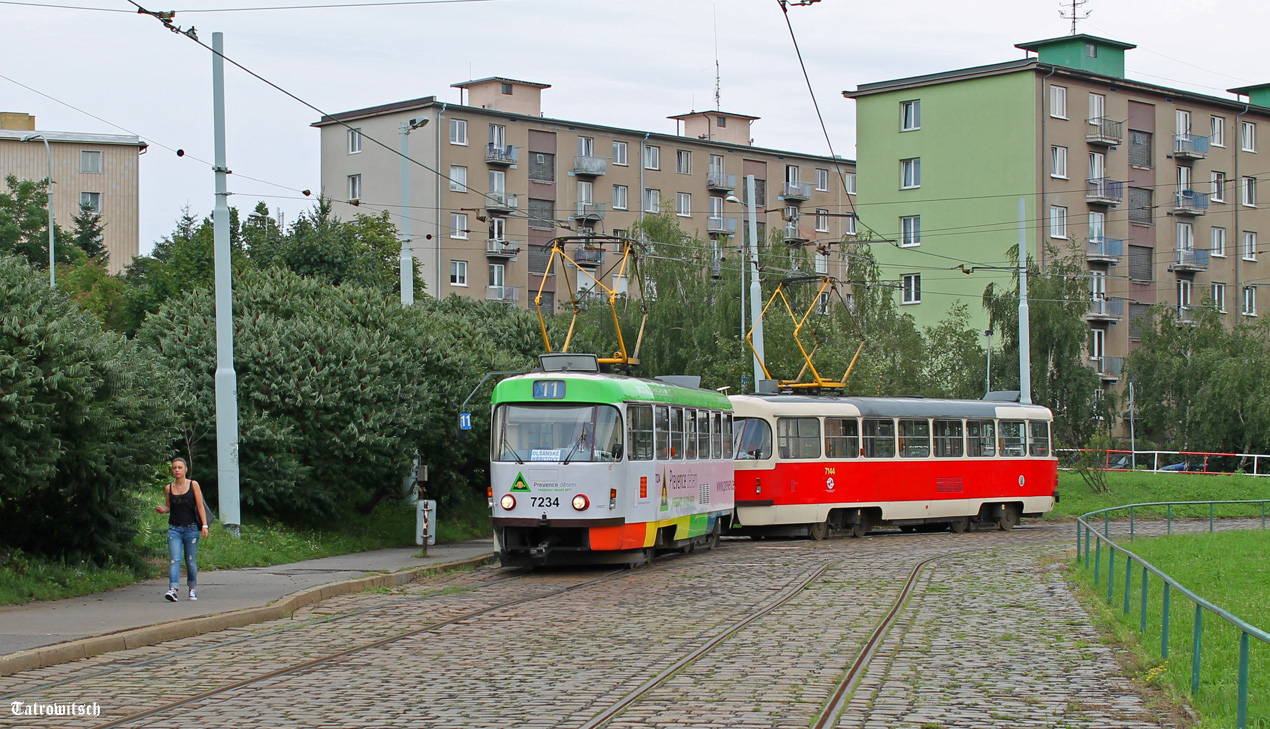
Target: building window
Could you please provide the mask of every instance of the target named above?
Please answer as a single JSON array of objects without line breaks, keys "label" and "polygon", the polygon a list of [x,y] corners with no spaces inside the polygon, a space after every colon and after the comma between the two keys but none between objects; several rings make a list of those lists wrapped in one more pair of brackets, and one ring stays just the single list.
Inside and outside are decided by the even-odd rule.
[{"label": "building window", "polygon": [[360,200],[362,193],[362,176],[359,174],[347,176],[347,184],[348,200],[353,201]]},{"label": "building window", "polygon": [[504,287],[505,283],[505,264],[488,264],[488,286],[500,289]]},{"label": "building window", "polygon": [[1130,130],[1130,141],[1128,158],[1130,166],[1149,168],[1153,167],[1153,136],[1150,132],[1134,131]]},{"label": "building window", "polygon": [[829,232],[829,218],[827,209],[816,209],[815,220],[815,230],[818,232]]},{"label": "building window", "polygon": [[660,213],[660,190],[646,188],[644,192],[644,211],[648,213]]},{"label": "building window", "polygon": [[907,216],[901,218],[901,246],[915,246],[920,245],[921,239],[921,235],[920,216]]},{"label": "building window", "polygon": [[845,235],[851,235],[853,236],[857,234],[857,219],[854,213],[846,215],[848,216],[843,219],[843,231]]},{"label": "building window", "polygon": [[1211,146],[1220,147],[1225,147],[1224,130],[1225,117],[1211,116],[1210,121],[1210,135],[1209,140]]},{"label": "building window", "polygon": [[1211,299],[1216,310],[1222,313],[1226,313],[1225,300],[1225,283],[1215,282],[1211,284]]},{"label": "building window", "polygon": [[1226,229],[1223,227],[1213,227],[1210,232],[1210,255],[1214,257],[1224,258],[1226,255],[1225,249],[1226,237]]},{"label": "building window", "polygon": [[[827,255],[816,252],[813,253],[814,267],[814,271],[819,274],[828,274],[829,263]],[[822,305],[827,305],[828,297],[828,292],[822,292]],[[827,313],[823,311],[820,313]]]},{"label": "building window", "polygon": [[851,195],[856,195],[856,172],[849,172],[844,174],[844,178],[846,186],[846,192]]},{"label": "building window", "polygon": [[1177,182],[1176,190],[1189,195],[1193,194],[1192,175],[1192,171],[1190,167],[1184,166],[1178,166],[1176,178]]},{"label": "building window", "polygon": [[450,144],[457,145],[468,146],[467,124],[466,120],[458,119],[450,119]]},{"label": "building window", "polygon": [[360,129],[350,129],[347,134],[348,138],[348,154],[354,154],[362,152],[362,134]]},{"label": "building window", "polygon": [[98,192],[81,192],[80,199],[80,204],[81,208],[86,207],[93,213],[100,214],[102,210],[101,198],[102,194]]},{"label": "building window", "polygon": [[468,239],[467,220],[467,215],[462,213],[450,213],[451,223],[450,237],[454,239]]},{"label": "building window", "polygon": [[907,274],[901,276],[902,304],[919,304],[921,301],[921,279],[920,274]]},{"label": "building window", "polygon": [[1101,241],[1105,235],[1105,213],[1098,211],[1090,211],[1088,219],[1088,234],[1091,241]]},{"label": "building window", "polygon": [[627,198],[628,194],[628,187],[625,185],[613,185],[613,190],[612,194],[613,206],[614,210],[626,210],[628,206]]},{"label": "building window", "polygon": [[535,229],[546,230],[553,230],[555,226],[555,216],[554,201],[530,198],[528,202],[528,226]]},{"label": "building window", "polygon": [[921,124],[920,111],[920,100],[909,101],[901,102],[901,131],[911,131],[920,129]]},{"label": "building window", "polygon": [[510,83],[501,83],[501,93],[504,95],[513,95],[513,85]]},{"label": "building window", "polygon": [[80,155],[81,161],[81,173],[90,174],[99,174],[103,172],[102,161],[102,155],[101,151],[82,150]]},{"label": "building window", "polygon": [[650,170],[660,170],[660,148],[656,146],[645,146],[643,153],[643,164],[645,169]]},{"label": "building window", "polygon": [[1128,245],[1129,277],[1131,281],[1153,281],[1153,248],[1146,246]]},{"label": "building window", "polygon": [[1178,222],[1176,227],[1177,235],[1176,246],[1178,250],[1191,250],[1194,248],[1193,225],[1187,222]]},{"label": "building window", "polygon": [[507,219],[503,217],[490,217],[489,222],[488,239],[502,243],[506,243],[506,225]]},{"label": "building window", "polygon": [[1256,207],[1256,187],[1257,181],[1255,177],[1246,176],[1241,179],[1241,200],[1243,205],[1249,207]]},{"label": "building window", "polygon": [[817,168],[815,172],[816,174],[816,191],[828,191],[829,170]]},{"label": "building window", "polygon": [[466,287],[468,285],[467,278],[467,261],[452,260],[450,263],[450,285]]},{"label": "building window", "polygon": [[901,185],[902,189],[908,189],[920,187],[921,181],[920,158],[909,159],[901,160]]},{"label": "building window", "polygon": [[798,165],[786,165],[786,182],[790,185],[798,185],[800,182],[800,171]]},{"label": "building window", "polygon": [[578,136],[578,155],[584,157],[590,157],[594,156],[594,138],[590,137]]},{"label": "building window", "polygon": [[680,217],[691,217],[691,193],[676,193],[676,215]]},{"label": "building window", "polygon": [[1242,234],[1242,259],[1248,261],[1255,261],[1257,252],[1257,233],[1253,231],[1244,231]]},{"label": "building window", "polygon": [[467,192],[467,166],[451,165],[449,175],[450,180],[449,187],[450,191],[462,192]]},{"label": "building window", "polygon": [[612,147],[612,160],[615,165],[624,166],[628,166],[627,149],[627,142],[614,141]]},{"label": "building window", "polygon": [[1256,153],[1256,123],[1245,121],[1241,123],[1241,150]]},{"label": "building window", "polygon": [[1067,88],[1062,86],[1054,85],[1050,85],[1050,116],[1054,118],[1063,119],[1067,119]]},{"label": "building window", "polygon": [[1153,221],[1153,209],[1152,205],[1153,191],[1149,188],[1142,188],[1130,187],[1128,191],[1129,203],[1128,215],[1130,222],[1145,225],[1151,225]]},{"label": "building window", "polygon": [[1063,146],[1051,146],[1051,177],[1067,179],[1067,157],[1068,149]]},{"label": "building window", "polygon": [[1212,171],[1211,176],[1211,201],[1216,202],[1225,202],[1224,197],[1224,190],[1226,179],[1226,173],[1218,171]]},{"label": "building window", "polygon": [[1091,360],[1099,364],[1105,355],[1105,331],[1101,329],[1096,329],[1090,328],[1090,342],[1089,351]]},{"label": "building window", "polygon": [[692,168],[692,155],[691,151],[685,150],[677,150],[676,155],[676,172],[682,174],[691,174]]},{"label": "building window", "polygon": [[1097,58],[1097,46],[1092,43],[1086,43],[1086,56],[1089,58]]},{"label": "building window", "polygon": [[726,128],[727,122],[727,117],[723,116],[718,116],[716,122],[717,126],[720,128]]},{"label": "building window", "polygon": [[1086,121],[1090,124],[1099,125],[1106,114],[1105,108],[1106,104],[1106,99],[1105,95],[1096,93],[1089,93],[1089,117]]},{"label": "building window", "polygon": [[492,149],[502,152],[507,147],[506,140],[506,126],[498,124],[489,124],[489,144]]},{"label": "building window", "polygon": [[1256,297],[1255,292],[1256,290],[1254,286],[1245,286],[1243,292],[1243,314],[1247,316],[1256,316]]},{"label": "building window", "polygon": [[594,202],[593,189],[593,183],[589,181],[578,181],[577,186],[577,203],[589,205]]},{"label": "building window", "polygon": [[1067,238],[1067,208],[1062,206],[1050,206],[1050,236],[1054,238]]}]

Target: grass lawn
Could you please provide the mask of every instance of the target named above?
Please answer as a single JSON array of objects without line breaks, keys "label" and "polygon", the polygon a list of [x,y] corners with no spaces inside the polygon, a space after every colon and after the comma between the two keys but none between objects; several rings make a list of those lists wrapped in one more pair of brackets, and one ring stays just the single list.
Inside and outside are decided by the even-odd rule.
[{"label": "grass lawn", "polygon": [[[1107,472],[1107,481],[1111,490],[1110,494],[1095,494],[1084,482],[1076,472],[1060,471],[1059,476],[1060,501],[1046,518],[1065,520],[1096,510],[1127,504],[1147,502],[1270,499],[1270,477],[1258,477],[1241,475],[1126,472]],[[1208,516],[1207,506],[1200,509],[1174,510],[1174,516]],[[1239,507],[1238,511],[1229,511],[1228,515],[1252,516],[1255,512],[1247,507]],[[1149,511],[1141,514],[1145,517],[1163,517],[1165,511],[1159,508],[1158,513]],[[1217,516],[1228,513],[1218,506]],[[1124,513],[1112,517],[1128,515]]]},{"label": "grass lawn", "polygon": [[[1270,529],[1150,538],[1120,543],[1197,594],[1260,629],[1270,629]],[[1105,547],[1098,562],[1098,579],[1095,585],[1094,559],[1086,570],[1083,558],[1074,569],[1076,576],[1088,585],[1105,616],[1131,628],[1150,665],[1143,678],[1163,685],[1167,683],[1185,696],[1191,692],[1195,604],[1176,590],[1171,590],[1168,657],[1162,657],[1163,582],[1152,574],[1146,581],[1146,631],[1141,633],[1143,570],[1136,561],[1129,568],[1129,589],[1126,603],[1126,555],[1116,554],[1111,597],[1108,601],[1109,554]],[[1188,699],[1203,718],[1202,727],[1235,727],[1240,631],[1210,612],[1203,613],[1200,656],[1201,680],[1198,693]],[[1250,636],[1248,727],[1270,726],[1270,646]]]}]

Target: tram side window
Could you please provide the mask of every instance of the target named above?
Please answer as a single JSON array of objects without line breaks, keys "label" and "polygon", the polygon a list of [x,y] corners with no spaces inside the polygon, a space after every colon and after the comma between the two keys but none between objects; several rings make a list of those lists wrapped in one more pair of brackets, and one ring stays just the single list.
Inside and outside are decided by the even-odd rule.
[{"label": "tram side window", "polygon": [[1033,421],[1029,423],[1031,436],[1030,443],[1031,455],[1039,457],[1050,457],[1049,438],[1049,423],[1042,421]]},{"label": "tram side window", "polygon": [[711,420],[709,411],[699,411],[698,416],[697,449],[700,459],[709,459],[711,455],[710,440],[711,436],[710,429],[710,422]]},{"label": "tram side window", "polygon": [[963,455],[963,428],[961,420],[935,420],[933,426],[933,435],[936,457],[946,458],[959,457]]},{"label": "tram side window", "polygon": [[670,446],[670,435],[669,414],[667,406],[656,406],[655,411],[656,459],[660,460],[666,460],[669,458]]},{"label": "tram side window", "polygon": [[853,418],[831,418],[827,417],[824,422],[826,454],[828,458],[854,458],[859,456],[860,450],[858,427],[858,421]]},{"label": "tram side window", "polygon": [[966,424],[967,442],[967,455],[971,457],[992,457],[996,455],[996,447],[995,424],[990,420],[967,420]]},{"label": "tram side window", "polygon": [[1003,420],[999,422],[1002,455],[1008,457],[1021,457],[1026,455],[1026,438],[1023,421],[1011,421]]},{"label": "tram side window", "polygon": [[654,455],[653,407],[649,405],[635,405],[627,407],[629,455],[629,459],[639,461],[652,460]]},{"label": "tram side window", "polygon": [[691,408],[684,411],[685,425],[685,457],[688,459],[697,459],[697,412]]},{"label": "tram side window", "polygon": [[907,458],[925,458],[930,456],[930,422],[925,419],[900,419],[899,424],[900,448],[901,456]]},{"label": "tram side window", "polygon": [[678,460],[684,459],[684,432],[683,409],[678,407],[672,407],[670,410],[670,436],[671,440],[670,455],[671,459]]},{"label": "tram side window", "polygon": [[723,444],[724,440],[722,427],[723,423],[723,414],[715,411],[712,415],[711,444],[711,454],[713,459],[720,459],[724,458],[724,448]]},{"label": "tram side window", "polygon": [[758,418],[736,418],[734,428],[736,435],[736,459],[741,460],[754,459],[765,460],[772,457],[772,438],[770,426],[766,421]]},{"label": "tram side window", "polygon": [[821,453],[820,445],[819,422],[818,418],[779,418],[777,422],[778,452],[781,458],[798,459],[810,459],[819,458]]},{"label": "tram side window", "polygon": [[722,436],[723,458],[728,459],[733,459],[733,415],[725,412],[722,416]]},{"label": "tram side window", "polygon": [[869,458],[890,458],[895,456],[895,429],[894,422],[889,419],[864,419],[863,424],[862,447],[862,455]]}]

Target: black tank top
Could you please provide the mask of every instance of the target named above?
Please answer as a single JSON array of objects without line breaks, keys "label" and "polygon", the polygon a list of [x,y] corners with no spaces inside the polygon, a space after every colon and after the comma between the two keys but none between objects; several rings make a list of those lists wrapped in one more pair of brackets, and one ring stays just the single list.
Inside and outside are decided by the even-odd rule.
[{"label": "black tank top", "polygon": [[201,526],[199,519],[192,484],[183,494],[170,493],[169,498],[170,511],[169,516],[169,525],[174,526],[187,526],[192,525]]}]

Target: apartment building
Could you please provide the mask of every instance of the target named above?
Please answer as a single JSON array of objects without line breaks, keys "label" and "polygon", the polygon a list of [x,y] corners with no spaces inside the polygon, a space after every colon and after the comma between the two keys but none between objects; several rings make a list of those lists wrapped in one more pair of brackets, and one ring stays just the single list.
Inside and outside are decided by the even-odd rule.
[{"label": "apartment building", "polygon": [[894,245],[873,245],[885,277],[898,281],[900,303],[921,324],[935,323],[955,300],[966,301],[980,324],[987,325],[980,302],[987,282],[1011,283],[1006,251],[1019,242],[1019,203],[1022,199],[1026,250],[1044,263],[1046,243],[1070,250],[1084,261],[1089,283],[1089,359],[1107,387],[1119,383],[1124,359],[1141,335],[1141,318],[1153,304],[1166,303],[1186,322],[1198,306],[1214,305],[1232,323],[1265,312],[1270,293],[1257,297],[1270,271],[1261,271],[1261,246],[1270,231],[1270,214],[1257,183],[1270,175],[1270,151],[1256,136],[1270,132],[1270,85],[1229,90],[1239,98],[1221,98],[1125,79],[1124,56],[1134,45],[1088,35],[1073,35],[1017,45],[1028,57],[1010,62],[863,85],[843,95],[857,100],[860,222],[896,241]]},{"label": "apartment building", "polygon": [[[826,253],[813,256],[816,271],[834,274],[841,264],[837,244],[855,233],[849,196],[855,189],[853,161],[754,147],[750,128],[756,117],[716,110],[672,116],[677,133],[655,133],[544,117],[541,103],[546,84],[494,77],[455,84],[464,100],[458,105],[428,97],[330,115],[312,124],[320,130],[322,184],[340,217],[388,210],[412,246],[430,294],[442,297],[454,294],[530,307],[541,287],[546,311],[569,299],[547,267],[552,239],[585,233],[624,234],[646,215],[672,210],[682,227],[723,248],[739,246],[738,230],[744,234],[745,175],[755,176],[759,226],[780,226],[790,246],[816,245]],[[575,244],[568,252],[589,273],[619,291],[624,283],[611,272],[615,250]],[[576,287],[594,286],[589,276],[570,275]]]},{"label": "apartment building", "polygon": [[134,136],[78,133],[36,130],[35,116],[23,113],[0,112],[0,181],[12,174],[19,179],[38,181],[48,177],[51,158],[53,183],[52,206],[55,224],[69,232],[83,202],[101,215],[104,226],[102,238],[109,257],[108,270],[112,273],[122,272],[139,253],[139,155],[146,150],[147,144]]}]

